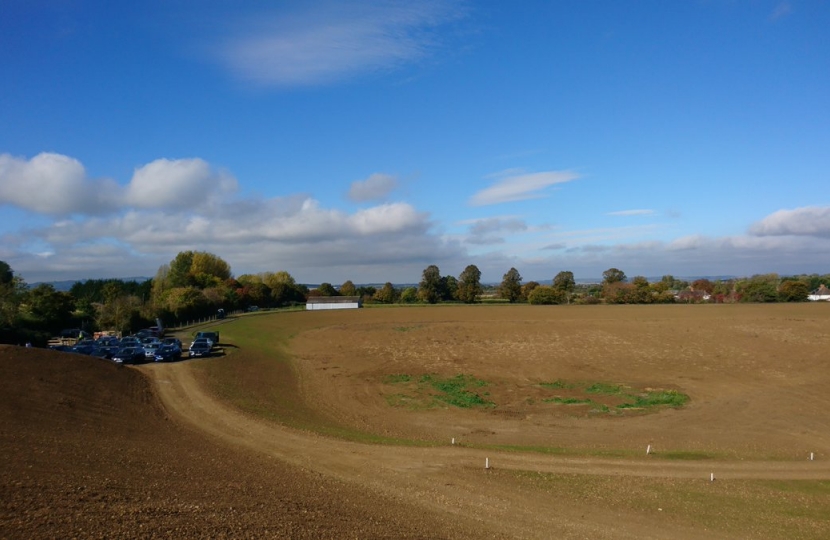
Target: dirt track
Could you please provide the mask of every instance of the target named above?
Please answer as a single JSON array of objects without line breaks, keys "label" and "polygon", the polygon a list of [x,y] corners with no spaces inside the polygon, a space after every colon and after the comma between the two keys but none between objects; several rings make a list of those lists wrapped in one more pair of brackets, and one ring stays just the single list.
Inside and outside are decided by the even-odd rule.
[{"label": "dirt track", "polygon": [[[486,450],[459,445],[415,446],[364,444],[322,436],[268,421],[220,399],[205,377],[205,367],[216,366],[238,377],[254,376],[271,395],[282,373],[266,374],[270,355],[258,360],[231,342],[228,356],[210,361],[157,364],[121,369],[89,358],[0,346],[3,466],[0,470],[0,537],[118,537],[443,538],[830,538],[830,462],[824,454],[824,383],[828,373],[820,361],[826,334],[811,338],[827,318],[797,311],[731,311],[729,319],[715,320],[706,312],[648,311],[649,321],[590,322],[596,312],[562,311],[575,320],[554,322],[561,334],[595,325],[609,349],[594,341],[588,355],[572,346],[573,361],[563,356],[555,372],[575,377],[600,376],[597,366],[616,377],[663,379],[678,370],[659,357],[659,350],[671,348],[676,325],[731,337],[730,349],[750,348],[752,357],[740,356],[732,365],[688,335],[677,338],[691,349],[681,360],[692,369],[681,382],[693,391],[698,404],[685,411],[593,422],[529,405],[506,417],[497,412],[390,410],[382,395],[385,374],[412,372],[424,359],[407,357],[410,328],[424,329],[432,348],[458,356],[446,366],[490,378],[506,371],[485,348],[468,357],[456,352],[458,333],[484,335],[496,351],[503,340],[488,319],[511,311],[402,310],[394,315],[370,309],[346,326],[334,314],[287,319],[256,318],[268,330],[276,319],[293,340],[302,400],[318,404],[330,418],[372,429],[393,429],[400,435],[461,432],[476,435],[482,426],[497,425],[482,438],[514,439],[527,446],[553,430],[578,442],[570,455]],[[665,427],[664,440],[680,446],[703,423],[716,426],[708,450],[754,448],[734,444],[757,430],[760,440],[774,449],[772,460],[765,451],[727,459],[671,460],[654,456],[603,458],[579,450],[597,440],[625,446],[650,422]],[[527,390],[526,373],[511,369],[519,384],[501,379],[498,400]],[[818,447],[818,459],[788,458],[784,450],[793,441]],[[637,372],[639,357],[621,355],[617,365],[606,361],[608,350],[630,350],[652,360]],[[781,379],[775,343],[786,343],[791,378]],[[523,351],[546,350],[548,340],[568,344],[548,331],[549,340],[522,339]],[[322,330],[329,342],[342,345],[338,357],[316,352]],[[550,380],[549,362],[527,362],[536,379]],[[727,380],[716,393],[710,389],[709,372]],[[650,336],[663,333],[669,336],[655,346]],[[752,420],[759,411],[774,421]],[[233,326],[221,331],[233,341]],[[734,411],[738,420],[717,417]]]},{"label": "dirt track", "polygon": [[[147,366],[146,370],[156,383],[161,399],[170,412],[216,437],[290,463],[367,488],[379,494],[440,513],[449,512],[461,520],[468,519],[485,524],[488,530],[509,536],[534,538],[566,537],[615,538],[665,538],[664,524],[635,519],[591,506],[561,507],[551,498],[515,483],[509,471],[528,471],[544,473],[696,479],[706,482],[711,471],[717,471],[718,481],[741,479],[830,479],[830,462],[667,462],[574,458],[493,452],[460,447],[417,448],[364,445],[325,438],[306,432],[299,432],[260,421],[233,410],[214,400],[200,388],[192,374],[192,364]],[[672,527],[673,538],[712,536],[699,530]],[[485,458],[489,458],[492,470],[484,470]]]},{"label": "dirt track", "polygon": [[[235,446],[175,421],[165,413],[147,379],[136,369],[123,368],[86,356],[0,345],[0,488],[0,538],[332,538],[460,538],[481,536],[481,528],[464,526],[331,478]],[[169,368],[187,368],[183,363]]]}]

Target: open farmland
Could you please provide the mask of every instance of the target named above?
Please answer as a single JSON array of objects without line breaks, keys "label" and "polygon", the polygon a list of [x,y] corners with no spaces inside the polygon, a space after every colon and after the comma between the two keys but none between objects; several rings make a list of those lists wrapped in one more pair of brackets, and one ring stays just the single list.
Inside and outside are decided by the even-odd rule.
[{"label": "open farmland", "polygon": [[[114,395],[74,389],[69,404],[59,399],[34,413],[37,423],[18,419],[21,406],[8,413],[3,448],[36,446],[42,450],[29,456],[20,448],[3,470],[4,508],[4,531],[25,531],[50,511],[80,519],[90,495],[77,495],[74,485],[96,486],[92,502],[104,509],[111,499],[119,511],[110,517],[161,535],[179,525],[196,532],[195,518],[210,516],[205,529],[227,535],[338,536],[372,537],[671,538],[817,538],[830,536],[830,372],[827,368],[830,305],[737,306],[480,306],[257,314],[221,326],[225,357],[104,371],[148,376],[150,387],[135,379]],[[86,440],[103,439],[91,426],[110,417],[113,435],[102,444],[126,449],[117,466],[100,465],[104,450],[82,452],[74,430],[56,430],[48,423],[80,423]],[[61,501],[18,523],[19,512],[55,474],[66,480],[46,495]],[[84,456],[74,467],[50,465],[57,451]],[[146,473],[160,462],[152,446],[170,446],[162,474]],[[330,509],[321,509],[318,482],[332,495]],[[121,418],[101,402],[110,400],[131,411]],[[48,377],[50,388],[74,379],[65,373]],[[161,517],[166,529],[154,529],[148,514]],[[223,529],[221,516],[235,516],[233,529]],[[45,529],[44,537],[80,529]]]}]

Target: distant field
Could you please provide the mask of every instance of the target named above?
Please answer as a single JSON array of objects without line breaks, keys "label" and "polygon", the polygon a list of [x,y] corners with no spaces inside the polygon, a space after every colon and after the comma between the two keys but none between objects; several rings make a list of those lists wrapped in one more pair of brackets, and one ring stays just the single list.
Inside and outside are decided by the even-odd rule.
[{"label": "distant field", "polygon": [[[547,447],[577,452],[622,454],[639,452],[649,444],[660,451],[702,456],[785,459],[830,446],[830,372],[826,365],[830,344],[830,305],[791,305],[641,306],[486,306],[289,313],[245,318],[223,329],[223,340],[236,342],[239,354],[204,366],[205,375],[225,397],[237,397],[237,404],[273,418],[348,432],[426,442],[455,438],[468,444]],[[684,395],[683,402],[647,403],[647,398],[663,394]],[[471,384],[446,393],[439,387],[465,376]]]},{"label": "distant field", "polygon": [[[830,538],[830,368],[830,305],[615,306],[485,306],[280,313],[245,317],[222,326],[227,356],[188,364],[197,380],[223,403],[232,403],[245,417],[212,421],[225,415],[218,409],[195,423],[208,423],[228,437],[290,462],[385,493],[408,504],[471,519],[495,533],[518,537]],[[484,456],[497,465],[483,475]]]}]

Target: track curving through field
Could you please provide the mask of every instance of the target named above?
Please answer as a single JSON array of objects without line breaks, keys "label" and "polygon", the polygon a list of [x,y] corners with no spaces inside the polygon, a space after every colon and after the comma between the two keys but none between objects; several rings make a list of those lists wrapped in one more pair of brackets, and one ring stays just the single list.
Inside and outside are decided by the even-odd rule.
[{"label": "track curving through field", "polygon": [[[165,408],[172,417],[228,444],[245,448],[293,465],[354,484],[390,498],[462,520],[470,520],[498,534],[527,538],[571,537],[614,538],[662,538],[667,533],[661,524],[642,516],[590,505],[557,505],[556,498],[534,491],[515,481],[515,474],[520,472],[679,479],[697,479],[708,483],[712,472],[719,482],[734,480],[830,480],[830,461],[674,461],[651,459],[615,459],[491,451],[460,446],[412,447],[363,444],[326,437],[313,433],[292,429],[245,414],[218,400],[203,388],[195,377],[192,364],[183,362],[174,364],[154,364],[140,368],[152,381]],[[711,537],[712,532],[679,525],[672,528],[672,538]],[[485,460],[489,460],[490,469],[485,471]]]}]

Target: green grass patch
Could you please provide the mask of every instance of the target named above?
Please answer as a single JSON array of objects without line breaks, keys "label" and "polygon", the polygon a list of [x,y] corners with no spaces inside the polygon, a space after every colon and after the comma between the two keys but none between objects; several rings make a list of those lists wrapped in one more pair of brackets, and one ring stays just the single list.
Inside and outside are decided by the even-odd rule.
[{"label": "green grass patch", "polygon": [[545,388],[552,389],[571,389],[576,387],[576,384],[566,382],[560,379],[558,379],[552,382],[546,382],[540,383],[540,386]]},{"label": "green grass patch", "polygon": [[386,376],[384,381],[393,384],[407,384],[414,383],[411,395],[397,394],[398,397],[387,396],[386,401],[393,406],[421,409],[437,406],[443,404],[461,408],[486,407],[496,406],[493,402],[487,399],[488,393],[479,391],[482,387],[486,387],[488,383],[471,375],[461,374],[451,377],[444,377],[434,374],[424,374],[416,379],[408,374]]},{"label": "green grass patch", "polygon": [[616,385],[599,382],[596,382],[585,388],[585,392],[591,394],[614,395],[622,393],[622,388],[620,385]]},{"label": "green grass patch", "polygon": [[689,396],[676,390],[648,389],[641,390],[622,384],[613,384],[600,381],[594,382],[574,382],[558,379],[554,381],[538,383],[540,387],[551,390],[563,390],[563,394],[541,399],[543,403],[553,403],[565,405],[594,405],[589,414],[605,414],[620,415],[627,411],[636,412],[655,410],[662,408],[681,408],[690,400]]},{"label": "green grass patch", "polygon": [[575,398],[565,398],[556,396],[556,397],[542,400],[545,402],[550,402],[569,405],[578,404],[590,404],[594,403],[592,399],[586,398],[587,399]]},{"label": "green grass patch", "polygon": [[659,407],[663,406],[675,408],[681,407],[687,403],[689,399],[688,395],[672,390],[663,390],[659,391],[650,391],[630,397],[634,398],[634,402],[626,402],[616,407],[622,409],[629,408],[640,408]]}]

